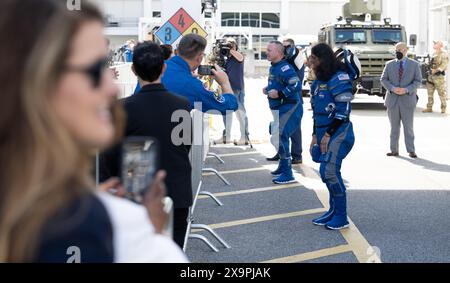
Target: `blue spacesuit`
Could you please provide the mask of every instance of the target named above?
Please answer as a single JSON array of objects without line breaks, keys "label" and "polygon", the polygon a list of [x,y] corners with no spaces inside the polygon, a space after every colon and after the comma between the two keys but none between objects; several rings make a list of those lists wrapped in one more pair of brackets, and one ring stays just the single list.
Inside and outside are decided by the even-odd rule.
[{"label": "blue spacesuit", "polygon": [[319,145],[314,146],[311,153],[314,161],[320,163],[320,172],[321,178],[328,188],[330,196],[330,210],[322,216],[312,221],[317,225],[325,226],[330,229],[336,230],[348,227],[349,223],[347,218],[346,207],[346,189],[341,174],[341,167],[343,159],[348,155],[354,144],[355,140],[352,123],[350,122],[351,102],[353,98],[352,89],[352,81],[349,75],[339,70],[330,80],[326,82],[317,80],[312,83],[311,90],[312,95],[311,100],[313,112],[314,126],[314,133],[319,144],[326,133],[331,137],[328,146],[328,152],[321,154]]},{"label": "blue spacesuit", "polygon": [[274,117],[274,121],[271,125],[271,131],[272,137],[271,141],[274,146],[278,148],[278,152],[280,159],[278,169],[271,173],[277,177],[272,181],[277,184],[285,184],[295,182],[292,171],[291,164],[291,154],[289,148],[289,138],[298,127],[303,115],[303,108],[299,93],[301,90],[301,82],[297,74],[291,65],[285,60],[275,63],[271,66],[266,94],[272,90],[276,90],[280,98],[276,99],[268,98],[270,108]]}]

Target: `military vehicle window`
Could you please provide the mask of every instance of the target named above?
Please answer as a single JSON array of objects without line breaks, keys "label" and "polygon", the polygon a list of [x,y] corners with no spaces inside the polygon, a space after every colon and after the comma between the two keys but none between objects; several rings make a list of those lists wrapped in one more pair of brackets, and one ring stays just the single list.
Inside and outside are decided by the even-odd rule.
[{"label": "military vehicle window", "polygon": [[320,43],[325,43],[327,38],[327,33],[323,31],[319,33],[318,39]]},{"label": "military vehicle window", "polygon": [[402,41],[402,34],[401,30],[381,29],[374,29],[373,32],[373,42],[376,43],[380,43],[395,44]]},{"label": "military vehicle window", "polygon": [[364,30],[350,29],[336,29],[336,42],[337,44],[342,43],[366,43],[366,33]]}]

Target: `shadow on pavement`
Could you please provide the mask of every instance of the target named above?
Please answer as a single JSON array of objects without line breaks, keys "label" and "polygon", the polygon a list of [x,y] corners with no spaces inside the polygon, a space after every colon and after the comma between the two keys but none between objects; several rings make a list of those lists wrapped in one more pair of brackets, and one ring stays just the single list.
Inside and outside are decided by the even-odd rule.
[{"label": "shadow on pavement", "polygon": [[425,169],[442,172],[450,172],[450,165],[446,164],[442,164],[431,161],[424,159],[420,158],[416,159],[412,159],[404,157],[398,157],[401,159],[409,162],[413,164],[418,166],[422,166]]}]

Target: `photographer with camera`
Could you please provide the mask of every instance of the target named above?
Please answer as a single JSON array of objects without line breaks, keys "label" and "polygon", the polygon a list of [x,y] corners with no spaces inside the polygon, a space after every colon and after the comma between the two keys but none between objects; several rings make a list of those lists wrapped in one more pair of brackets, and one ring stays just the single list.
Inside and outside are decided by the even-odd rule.
[{"label": "photographer with camera", "polygon": [[215,93],[206,89],[201,81],[192,75],[192,71],[198,69],[204,57],[204,53],[207,43],[206,39],[196,34],[188,34],[182,38],[177,49],[178,55],[166,61],[167,67],[165,74],[163,75],[162,82],[169,91],[188,98],[190,102],[191,109],[194,109],[194,103],[201,102],[201,111],[206,112],[212,110],[219,111],[223,116],[229,110],[234,111],[238,109],[238,104],[236,98],[233,93],[227,74],[216,64],[215,69],[211,69],[211,74],[219,84],[221,86],[223,94]]},{"label": "photographer with camera", "polygon": [[[249,145],[248,120],[244,103],[245,94],[244,73],[244,57],[238,50],[238,45],[234,38],[228,38],[224,44],[219,44],[220,52],[220,56],[223,57],[225,70],[229,78],[233,92],[238,102],[239,107],[236,113],[240,126],[241,139],[233,141],[235,145]],[[222,138],[213,142],[216,144],[224,144],[231,143],[231,133],[233,118],[232,113],[228,113],[232,115],[224,115],[223,118],[225,129],[224,129]]]}]

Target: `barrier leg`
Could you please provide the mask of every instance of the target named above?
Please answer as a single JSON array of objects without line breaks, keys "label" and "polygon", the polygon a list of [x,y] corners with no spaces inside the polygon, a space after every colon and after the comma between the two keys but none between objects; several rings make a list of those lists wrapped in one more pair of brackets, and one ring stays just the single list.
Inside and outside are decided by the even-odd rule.
[{"label": "barrier leg", "polygon": [[219,250],[213,245],[211,243],[207,238],[201,235],[195,234],[191,234],[187,237],[193,239],[198,239],[202,241],[207,245],[215,252],[219,252]]},{"label": "barrier leg", "polygon": [[202,172],[213,173],[221,179],[226,185],[231,186],[231,184],[224,178],[222,174],[219,173],[216,169],[210,168],[204,168],[203,167]]},{"label": "barrier leg", "polygon": [[220,200],[215,197],[215,195],[209,192],[205,191],[201,191],[200,190],[199,195],[204,195],[208,196],[214,200],[217,204],[219,206],[223,206],[223,204]]},{"label": "barrier leg", "polygon": [[208,226],[203,224],[192,224],[191,227],[193,229],[199,229],[208,231],[211,235],[215,237],[225,248],[229,249],[231,248],[216,232]]},{"label": "barrier leg", "polygon": [[212,153],[211,152],[206,155],[212,157],[213,157],[217,159],[221,164],[225,164],[224,160],[217,155],[218,154]]}]

